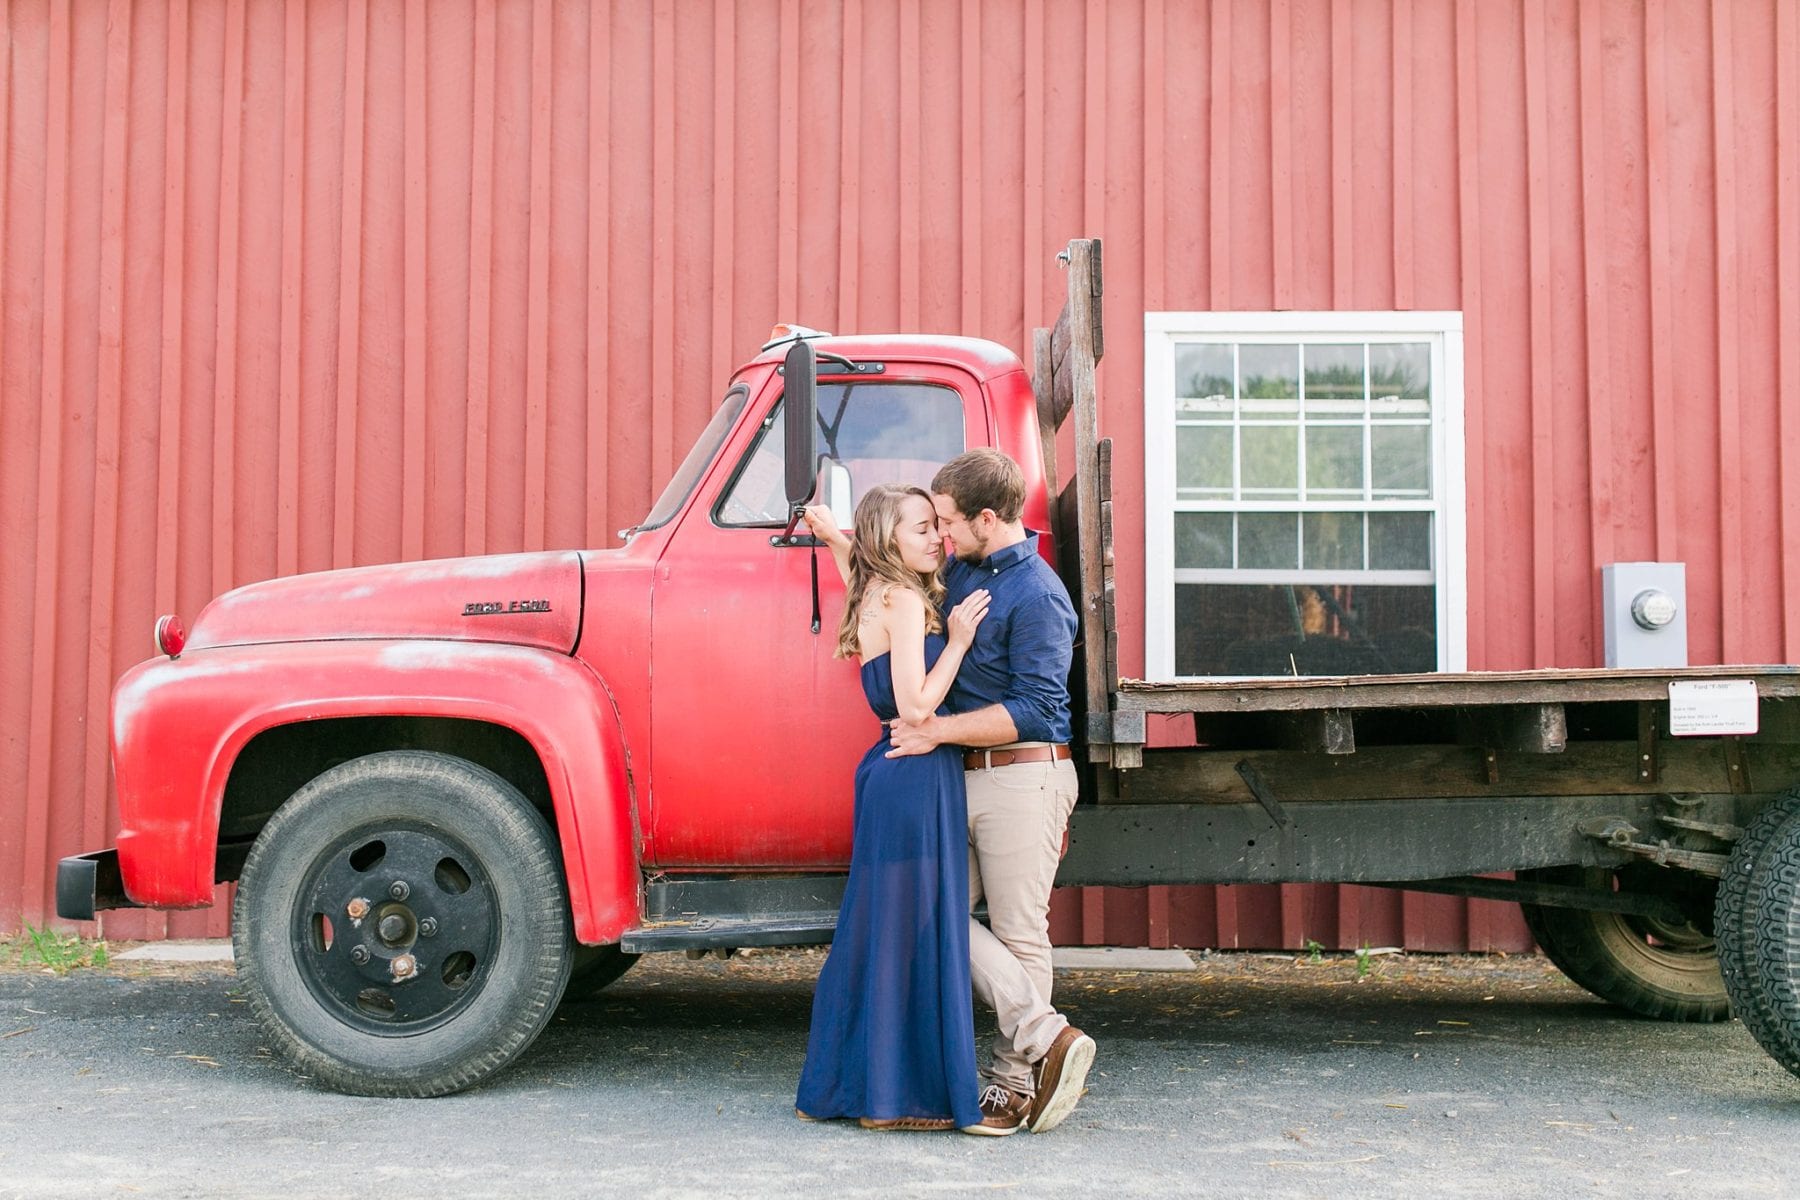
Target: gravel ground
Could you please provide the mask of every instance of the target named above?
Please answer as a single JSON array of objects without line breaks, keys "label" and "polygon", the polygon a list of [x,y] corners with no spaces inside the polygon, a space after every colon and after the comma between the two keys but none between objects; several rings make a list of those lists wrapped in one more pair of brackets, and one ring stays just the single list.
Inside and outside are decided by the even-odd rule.
[{"label": "gravel ground", "polygon": [[230,968],[121,964],[58,975],[0,966],[0,1196],[446,1194],[831,1197],[892,1195],[1169,1196],[1793,1196],[1800,1188],[1789,1145],[1800,1113],[1800,1083],[1766,1058],[1737,1023],[1686,1027],[1633,1019],[1586,996],[1538,958],[1379,957],[1363,979],[1353,958],[1201,955],[1194,973],[1067,971],[1058,976],[1058,1001],[1101,1047],[1086,1099],[1058,1131],[1003,1139],[868,1133],[846,1124],[806,1125],[791,1116],[818,953],[792,951],[701,961],[653,955],[595,999],[566,1005],[525,1058],[485,1087],[438,1101],[366,1100],[321,1091],[273,1057],[237,995]]}]

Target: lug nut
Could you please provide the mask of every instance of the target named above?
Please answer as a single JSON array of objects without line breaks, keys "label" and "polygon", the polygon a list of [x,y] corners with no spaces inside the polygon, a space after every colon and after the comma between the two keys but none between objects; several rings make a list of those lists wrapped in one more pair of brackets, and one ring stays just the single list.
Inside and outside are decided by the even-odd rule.
[{"label": "lug nut", "polygon": [[353,962],[359,965],[366,964],[369,960],[370,955],[367,948],[359,945],[352,948],[350,954]]},{"label": "lug nut", "polygon": [[403,901],[409,896],[410,889],[407,883],[403,881],[395,881],[388,889],[390,896],[397,901]]},{"label": "lug nut", "polygon": [[435,918],[427,917],[420,921],[420,932],[422,936],[429,937],[435,936],[438,930],[438,925]]},{"label": "lug nut", "polygon": [[351,900],[348,904],[346,910],[348,917],[353,921],[359,921],[368,914],[370,906],[368,900],[359,897]]},{"label": "lug nut", "polygon": [[417,961],[411,954],[403,954],[394,958],[391,965],[393,977],[397,980],[403,980],[411,978],[417,972]]}]

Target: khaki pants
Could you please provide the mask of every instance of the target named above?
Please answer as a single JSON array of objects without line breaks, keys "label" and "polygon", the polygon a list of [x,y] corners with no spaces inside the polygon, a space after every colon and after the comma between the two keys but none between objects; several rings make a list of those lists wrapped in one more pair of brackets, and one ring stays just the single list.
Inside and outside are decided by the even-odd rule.
[{"label": "khaki pants", "polygon": [[1053,979],[1048,924],[1049,900],[1060,858],[1063,836],[1077,793],[1077,775],[1071,760],[972,769],[966,773],[969,828],[971,905],[986,897],[991,929],[972,919],[970,933],[972,982],[977,995],[995,1011],[999,1028],[986,1078],[1026,1095],[1034,1092],[1030,1064],[1042,1056],[1069,1021],[1050,1005]]}]

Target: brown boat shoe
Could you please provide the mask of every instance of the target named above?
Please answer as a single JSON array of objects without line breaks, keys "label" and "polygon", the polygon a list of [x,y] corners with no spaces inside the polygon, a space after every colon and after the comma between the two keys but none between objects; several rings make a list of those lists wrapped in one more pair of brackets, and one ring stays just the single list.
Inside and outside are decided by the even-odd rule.
[{"label": "brown boat shoe", "polygon": [[1007,1136],[1017,1132],[1025,1123],[1032,1106],[1032,1097],[1011,1090],[1000,1084],[990,1083],[981,1092],[979,1103],[984,1119],[978,1124],[961,1127],[964,1133],[979,1136]]},{"label": "brown boat shoe", "polygon": [[1047,1132],[1066,1118],[1074,1109],[1084,1090],[1086,1077],[1095,1057],[1096,1047],[1094,1040],[1075,1027],[1069,1026],[1060,1032],[1046,1053],[1033,1067],[1036,1090],[1026,1125],[1033,1134]]}]

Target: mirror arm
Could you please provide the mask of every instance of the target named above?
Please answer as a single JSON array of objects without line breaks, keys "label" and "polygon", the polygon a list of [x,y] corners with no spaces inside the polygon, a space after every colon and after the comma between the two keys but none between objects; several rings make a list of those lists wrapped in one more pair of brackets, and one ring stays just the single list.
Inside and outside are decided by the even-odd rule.
[{"label": "mirror arm", "polygon": [[776,547],[789,547],[802,545],[810,542],[816,545],[818,541],[809,533],[800,535],[795,532],[803,516],[805,503],[793,505],[786,527],[780,535],[771,535],[770,544]]}]

